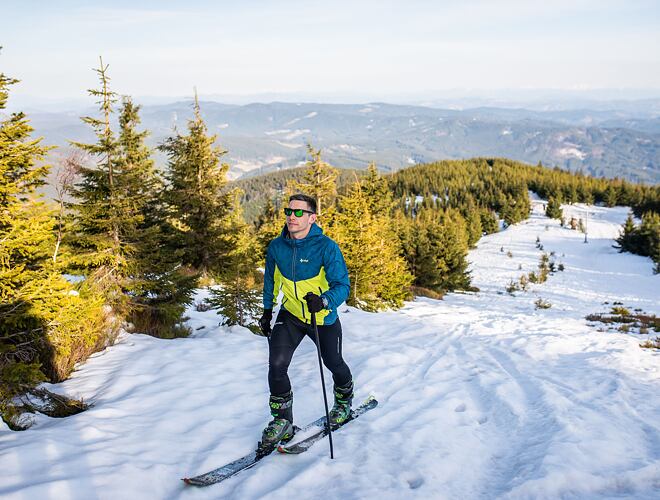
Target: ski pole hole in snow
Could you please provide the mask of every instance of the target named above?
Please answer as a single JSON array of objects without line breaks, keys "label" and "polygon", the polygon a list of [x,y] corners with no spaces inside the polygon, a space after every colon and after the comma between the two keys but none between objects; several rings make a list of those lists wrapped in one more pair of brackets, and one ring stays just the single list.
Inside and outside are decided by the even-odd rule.
[{"label": "ski pole hole in snow", "polygon": [[417,477],[411,477],[406,480],[411,490],[412,489],[417,489],[424,484],[424,478],[420,476],[415,476]]}]

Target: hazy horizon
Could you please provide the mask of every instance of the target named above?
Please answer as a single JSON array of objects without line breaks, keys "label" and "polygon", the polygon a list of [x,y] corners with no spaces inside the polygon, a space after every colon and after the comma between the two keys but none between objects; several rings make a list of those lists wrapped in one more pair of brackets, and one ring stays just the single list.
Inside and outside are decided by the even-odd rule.
[{"label": "hazy horizon", "polygon": [[[581,107],[610,105],[614,106],[619,103],[654,100],[660,102],[660,89],[596,89],[579,91],[560,89],[493,89],[482,91],[476,91],[468,89],[452,89],[447,91],[430,91],[406,94],[390,95],[304,92],[244,94],[202,94],[198,95],[200,102],[212,102],[231,105],[268,104],[275,102],[333,104],[357,104],[380,103],[461,109],[480,107],[523,108],[574,109]],[[76,111],[88,108],[96,108],[95,100],[86,94],[71,98],[47,98],[16,94],[10,91],[10,97],[6,111],[30,111],[57,112]],[[194,90],[186,95],[158,96],[146,95],[131,96],[135,103],[148,106],[173,104],[177,102],[194,101]],[[20,82],[14,88],[21,86]]]},{"label": "hazy horizon", "polygon": [[101,1],[90,4],[81,0],[64,0],[50,3],[30,0],[3,6],[4,27],[0,40],[0,66],[5,74],[22,81],[11,90],[15,103],[67,101],[90,102],[85,91],[98,85],[94,71],[101,55],[108,66],[113,90],[121,94],[164,100],[191,97],[195,86],[202,98],[221,96],[227,103],[246,103],[266,96],[285,101],[418,103],[427,100],[471,98],[498,99],[498,94],[515,93],[526,95],[550,93],[596,99],[609,93],[613,99],[660,97],[660,5],[650,0],[559,0],[546,6],[520,0],[473,0],[468,2],[417,0],[407,2],[379,1],[319,3],[290,0],[275,3],[261,0],[241,3],[194,0],[185,5],[172,1]]}]

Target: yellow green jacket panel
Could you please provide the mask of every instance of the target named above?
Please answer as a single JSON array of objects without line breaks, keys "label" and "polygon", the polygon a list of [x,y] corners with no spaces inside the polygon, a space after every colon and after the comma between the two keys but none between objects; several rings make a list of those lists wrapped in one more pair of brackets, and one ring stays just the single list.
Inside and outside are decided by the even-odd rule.
[{"label": "yellow green jacket panel", "polygon": [[306,323],[311,323],[311,317],[303,298],[308,292],[312,292],[326,299],[328,306],[316,314],[317,325],[332,325],[337,319],[337,307],[349,297],[350,283],[347,268],[342,254],[337,244],[324,234],[319,226],[313,224],[307,236],[302,239],[293,239],[289,237],[288,230],[285,226],[280,236],[274,239],[269,245],[266,258],[263,295],[264,309],[272,309],[281,289],[283,293],[282,306],[288,311]]}]

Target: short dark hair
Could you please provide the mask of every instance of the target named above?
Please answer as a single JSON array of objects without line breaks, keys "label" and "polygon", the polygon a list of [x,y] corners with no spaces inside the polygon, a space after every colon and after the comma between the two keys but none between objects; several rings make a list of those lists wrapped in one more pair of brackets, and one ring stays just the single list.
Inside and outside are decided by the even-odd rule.
[{"label": "short dark hair", "polygon": [[316,201],[313,197],[300,193],[289,196],[289,202],[296,200],[306,202],[309,208],[312,212],[316,213],[317,209],[317,205]]}]

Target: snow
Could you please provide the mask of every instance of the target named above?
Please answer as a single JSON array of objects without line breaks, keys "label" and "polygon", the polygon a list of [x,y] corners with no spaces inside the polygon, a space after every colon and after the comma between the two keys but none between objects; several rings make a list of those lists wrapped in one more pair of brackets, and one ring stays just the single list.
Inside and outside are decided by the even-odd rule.
[{"label": "snow", "polygon": [[319,112],[313,111],[302,117],[298,117],[293,119],[289,121],[284,124],[285,126],[289,126],[294,124],[304,119],[307,119],[312,118],[318,115],[318,113]]},{"label": "snow", "polygon": [[252,161],[248,161],[239,159],[235,159],[227,175],[229,180],[233,180],[238,178],[245,173],[257,169],[269,166],[277,166],[286,160],[286,158],[281,156],[275,156],[271,155],[262,160]]},{"label": "snow", "polygon": [[566,158],[574,157],[580,160],[584,160],[587,155],[576,146],[566,146],[568,147],[559,148],[556,153],[559,157]]},{"label": "snow", "polygon": [[77,283],[81,282],[85,280],[85,277],[82,275],[77,275],[66,274],[62,275],[68,282],[73,283]]},{"label": "snow", "polygon": [[276,143],[280,145],[291,149],[295,149],[299,148],[303,146],[303,144],[290,143],[279,141],[275,141]]},{"label": "snow", "polygon": [[[342,305],[340,315],[344,331],[344,355],[354,375],[358,401],[374,393],[380,406],[334,434],[335,460],[330,460],[325,440],[299,456],[273,456],[224,483],[200,490],[185,486],[178,478],[208,471],[250,452],[268,418],[267,341],[240,327],[219,327],[216,313],[189,310],[193,337],[165,341],[138,334],[121,334],[117,344],[93,356],[64,383],[46,386],[54,391],[83,398],[95,406],[84,413],[61,420],[38,415],[34,427],[24,432],[0,431],[0,498],[164,498],[296,499],[505,498],[657,498],[660,494],[660,388],[659,353],[639,348],[640,336],[599,332],[583,318],[590,313],[607,312],[614,301],[658,315],[659,276],[653,275],[651,259],[619,253],[611,246],[628,211],[625,207],[564,206],[565,214],[589,212],[589,243],[583,243],[584,235],[543,216],[540,203],[530,219],[482,239],[470,255],[473,282],[480,292],[448,295],[441,301],[419,298],[398,311],[368,313]],[[295,394],[294,414],[299,425],[324,413],[314,344],[305,339],[297,351],[289,371]],[[506,283],[536,268],[542,251],[536,247],[537,235],[546,251],[567,267],[526,292],[505,293]],[[538,297],[553,304],[550,309],[534,309]]]},{"label": "snow", "polygon": [[296,129],[296,130],[284,136],[285,140],[291,140],[295,138],[303,135],[307,133],[311,133],[309,129]]}]

